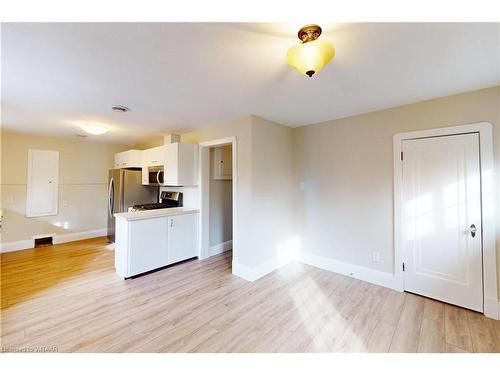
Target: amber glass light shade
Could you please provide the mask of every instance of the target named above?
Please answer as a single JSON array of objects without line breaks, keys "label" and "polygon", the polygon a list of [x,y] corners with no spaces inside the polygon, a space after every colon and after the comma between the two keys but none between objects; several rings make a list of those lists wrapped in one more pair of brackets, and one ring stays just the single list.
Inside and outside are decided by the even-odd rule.
[{"label": "amber glass light shade", "polygon": [[[319,29],[319,33],[309,37],[307,40],[290,48],[287,54],[287,60],[288,64],[296,69],[301,73],[310,77],[311,77],[322,69],[326,64],[332,60],[335,55],[335,48],[329,43],[327,41],[318,39],[321,29],[315,25],[311,25]],[[305,26],[301,31],[305,29],[311,26]],[[303,34],[301,35],[305,38],[304,39],[308,37]],[[300,31],[298,36],[301,36]]]}]

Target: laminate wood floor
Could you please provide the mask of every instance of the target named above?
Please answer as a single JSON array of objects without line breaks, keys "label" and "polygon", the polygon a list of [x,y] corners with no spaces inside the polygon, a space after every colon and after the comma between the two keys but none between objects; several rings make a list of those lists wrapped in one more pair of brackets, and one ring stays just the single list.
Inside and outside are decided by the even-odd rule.
[{"label": "laminate wood floor", "polygon": [[477,313],[407,293],[401,293],[299,263],[291,263],[253,283],[231,275],[231,252],[200,261],[192,260],[123,282],[114,272],[114,252],[109,250],[104,237],[1,255],[1,350],[56,350],[60,352],[500,352],[500,323]]}]

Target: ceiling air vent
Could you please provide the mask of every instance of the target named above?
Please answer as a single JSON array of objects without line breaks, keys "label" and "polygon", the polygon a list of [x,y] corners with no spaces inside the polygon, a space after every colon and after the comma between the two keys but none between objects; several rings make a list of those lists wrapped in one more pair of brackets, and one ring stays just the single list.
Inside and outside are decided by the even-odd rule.
[{"label": "ceiling air vent", "polygon": [[127,107],[122,105],[115,105],[113,106],[112,107],[112,111],[120,113],[124,113],[129,111],[131,110]]}]

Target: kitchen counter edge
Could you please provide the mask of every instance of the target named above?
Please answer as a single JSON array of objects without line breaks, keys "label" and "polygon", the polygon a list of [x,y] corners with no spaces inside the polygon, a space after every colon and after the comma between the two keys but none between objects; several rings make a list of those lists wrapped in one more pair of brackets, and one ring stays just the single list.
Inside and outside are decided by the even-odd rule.
[{"label": "kitchen counter edge", "polygon": [[138,220],[157,217],[166,216],[182,215],[185,214],[198,213],[199,209],[184,207],[176,207],[172,208],[168,208],[149,210],[129,212],[117,213],[114,214],[114,217],[129,220]]}]

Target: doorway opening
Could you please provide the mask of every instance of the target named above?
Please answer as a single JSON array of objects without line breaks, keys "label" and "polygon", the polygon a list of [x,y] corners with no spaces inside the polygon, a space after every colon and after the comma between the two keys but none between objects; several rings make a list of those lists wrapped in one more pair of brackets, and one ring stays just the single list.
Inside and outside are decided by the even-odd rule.
[{"label": "doorway opening", "polygon": [[227,145],[210,147],[210,164],[209,187],[209,257],[227,252],[232,250],[232,166],[232,144]]},{"label": "doorway opening", "polygon": [[200,143],[200,251],[199,258],[204,259],[217,256],[231,264],[236,257],[237,246],[236,201],[237,188],[236,137],[221,139]]}]

